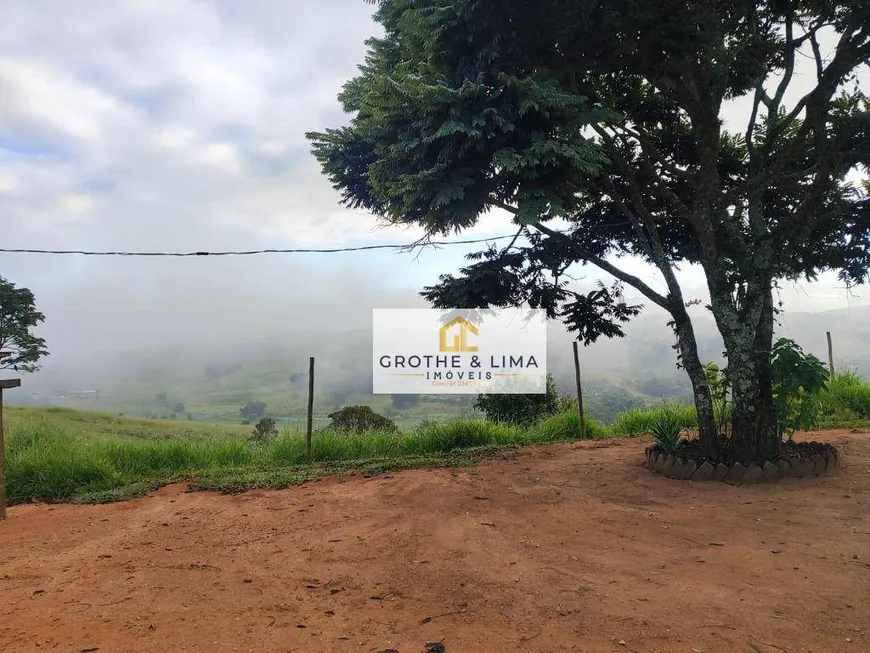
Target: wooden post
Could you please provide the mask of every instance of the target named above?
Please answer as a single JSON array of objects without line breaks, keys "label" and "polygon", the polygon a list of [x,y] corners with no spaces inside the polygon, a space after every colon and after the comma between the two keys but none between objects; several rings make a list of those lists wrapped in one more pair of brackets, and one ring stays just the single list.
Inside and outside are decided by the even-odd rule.
[{"label": "wooden post", "polygon": [[314,372],[315,358],[310,356],[309,369],[309,389],[308,396],[307,419],[306,442],[308,460],[311,462],[312,458],[312,439],[313,417],[314,380]]},{"label": "wooden post", "polygon": [[834,367],[832,347],[832,340],[831,333],[829,330],[826,334],[827,338],[828,354],[829,366],[830,374],[833,378],[834,372]]},{"label": "wooden post", "polygon": [[6,485],[5,462],[5,444],[3,418],[3,390],[18,387],[21,385],[20,379],[12,379],[4,380],[0,379],[0,520],[6,520]]},{"label": "wooden post", "polygon": [[586,435],[585,420],[583,406],[580,369],[578,347],[578,341],[573,341],[573,349],[575,368],[575,373],[577,393],[578,412],[580,423],[580,431],[581,439],[585,439]]}]

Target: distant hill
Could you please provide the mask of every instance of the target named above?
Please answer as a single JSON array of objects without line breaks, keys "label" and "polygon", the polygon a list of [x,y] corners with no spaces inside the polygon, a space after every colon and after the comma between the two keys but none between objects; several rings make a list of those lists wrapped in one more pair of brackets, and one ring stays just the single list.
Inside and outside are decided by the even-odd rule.
[{"label": "distant hill", "polygon": [[[249,401],[265,401],[269,412],[290,421],[304,419],[309,356],[316,356],[316,412],[321,423],[334,408],[351,403],[366,403],[406,424],[428,418],[437,419],[472,414],[473,397],[426,396],[413,405],[394,405],[390,397],[371,395],[371,332],[366,329],[331,332],[289,332],[285,338],[254,342],[237,341],[218,346],[126,351],[103,357],[72,356],[60,362],[48,358],[43,371],[25,378],[23,387],[8,393],[9,403],[71,406],[133,415],[237,423],[242,419],[239,408]],[[599,341],[581,349],[581,369],[587,408],[592,415],[605,420],[628,407],[660,401],[662,397],[689,398],[690,388],[686,374],[675,366],[674,338],[663,311],[649,309],[628,327],[626,338]],[[870,306],[817,313],[785,313],[776,333],[795,340],[808,351],[827,362],[825,331],[832,331],[836,366],[856,367],[858,372],[870,377]],[[548,367],[561,391],[573,394],[575,386],[571,337],[555,323],[548,329]],[[698,307],[693,314],[702,359],[722,362],[722,344],[711,317]]]}]

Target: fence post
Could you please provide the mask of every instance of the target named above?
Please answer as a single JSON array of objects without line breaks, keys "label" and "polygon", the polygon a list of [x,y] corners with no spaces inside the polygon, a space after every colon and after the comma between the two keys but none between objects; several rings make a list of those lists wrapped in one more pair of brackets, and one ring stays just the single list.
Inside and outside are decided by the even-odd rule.
[{"label": "fence post", "polygon": [[313,417],[314,378],[314,372],[315,358],[310,356],[309,367],[309,390],[308,395],[307,418],[306,441],[307,454],[309,463],[312,461],[312,439]]},{"label": "fence post", "polygon": [[834,367],[832,346],[832,342],[831,331],[826,331],[828,351],[828,357],[830,374],[833,378],[834,372]]},{"label": "fence post", "polygon": [[6,520],[6,485],[5,462],[5,445],[3,415],[3,390],[18,387],[21,385],[20,379],[12,379],[4,380],[0,379],[0,521]]},{"label": "fence post", "polygon": [[577,341],[573,341],[573,348],[577,396],[578,410],[578,414],[580,422],[580,431],[581,439],[585,439],[586,435],[585,419],[583,405],[580,369],[578,347]]}]

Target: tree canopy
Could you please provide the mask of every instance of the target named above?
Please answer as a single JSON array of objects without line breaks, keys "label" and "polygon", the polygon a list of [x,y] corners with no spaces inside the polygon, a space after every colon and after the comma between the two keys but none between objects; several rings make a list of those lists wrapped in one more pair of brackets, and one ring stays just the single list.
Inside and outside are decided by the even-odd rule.
[{"label": "tree canopy", "polygon": [[[846,285],[866,282],[870,265],[870,203],[860,180],[870,162],[870,111],[858,72],[870,59],[870,4],[862,0],[615,0],[604,3],[597,0],[380,0],[375,18],[384,27],[384,37],[372,38],[359,75],[346,83],[338,99],[352,116],[349,125],[308,134],[316,157],[348,207],[365,209],[391,223],[421,225],[429,236],[467,230],[489,211],[506,211],[518,232],[508,247],[493,246],[472,255],[459,274],[448,273],[421,293],[437,307],[533,306],[563,321],[588,344],[600,336],[616,336],[641,307],[625,302],[625,283],[671,314],[683,364],[692,380],[707,448],[713,453],[709,392],[676,270],[683,264],[699,265],[706,277],[712,311],[724,340],[735,385],[735,436],[756,454],[773,433],[769,364],[775,308],[771,289],[780,279],[816,279],[823,271],[835,271]],[[583,294],[571,286],[567,271],[576,264],[593,264],[614,278],[614,283]],[[667,290],[662,292],[620,266],[624,256],[638,257],[656,268]]]},{"label": "tree canopy", "polygon": [[10,355],[0,357],[0,369],[13,369],[24,372],[33,372],[39,369],[38,361],[49,353],[44,339],[35,335],[33,329],[45,321],[45,315],[36,309],[34,295],[29,289],[20,287],[0,276],[0,353],[4,352]]}]

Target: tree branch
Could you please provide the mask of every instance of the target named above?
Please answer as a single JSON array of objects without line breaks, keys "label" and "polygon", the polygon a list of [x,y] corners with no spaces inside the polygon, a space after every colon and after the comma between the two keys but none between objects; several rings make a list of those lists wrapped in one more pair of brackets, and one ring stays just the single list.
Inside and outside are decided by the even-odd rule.
[{"label": "tree branch", "polygon": [[782,120],[778,121],[775,130],[771,132],[768,138],[772,139],[782,133],[797,117],[803,110],[807,109],[807,116],[796,133],[787,146],[777,152],[757,174],[731,189],[725,196],[726,205],[736,203],[739,198],[748,196],[766,187],[776,175],[780,173],[793,157],[801,155],[806,149],[806,139],[812,131],[824,131],[825,105],[835,93],[841,79],[856,65],[870,56],[870,40],[859,45],[849,40],[840,42],[833,60],[824,70],[815,88],[801,98],[789,114]]},{"label": "tree branch", "polygon": [[658,293],[636,276],[627,273],[614,266],[602,258],[593,254],[573,241],[569,236],[553,230],[538,222],[533,225],[542,233],[552,238],[561,238],[566,240],[577,254],[579,258],[595,265],[617,279],[633,287],[654,303],[667,310],[671,311],[671,303],[668,298]]},{"label": "tree branch", "polygon": [[521,226],[520,228],[514,236],[509,244],[504,248],[503,252],[505,253],[509,251],[514,245],[518,239],[521,234],[526,230],[526,226]]},{"label": "tree branch", "polygon": [[810,41],[816,66],[817,81],[821,81],[824,71],[824,61],[821,53],[821,49],[815,32],[811,32],[810,37]]},{"label": "tree branch", "polygon": [[[760,106],[766,94],[763,85],[763,80],[759,80],[756,87],[753,103],[753,107],[744,139],[750,158],[751,165],[754,161],[756,150],[754,144],[754,132]],[[765,103],[767,107],[770,104]]]},{"label": "tree branch", "polygon": [[[790,46],[783,77],[774,95],[770,109],[771,114],[775,116],[778,112],[786,91],[791,82],[793,76],[795,63],[795,52],[798,46]],[[792,2],[789,0],[785,18],[785,33],[787,45],[793,41],[793,28],[794,14]]]},{"label": "tree branch", "polygon": [[658,149],[654,144],[648,133],[638,124],[633,129],[625,125],[621,125],[617,127],[637,139],[641,146],[641,149],[648,158],[653,157],[655,161],[662,165],[663,169],[669,172],[675,177],[683,179],[687,179],[689,176],[688,172],[679,168],[668,160]]},{"label": "tree branch", "polygon": [[639,218],[631,212],[622,199],[619,194],[612,179],[605,177],[605,184],[608,188],[607,192],[598,187],[602,194],[608,195],[616,202],[623,214],[627,217],[633,228],[637,236],[644,251],[651,261],[654,259],[652,244],[648,236],[644,232],[642,224]]}]

